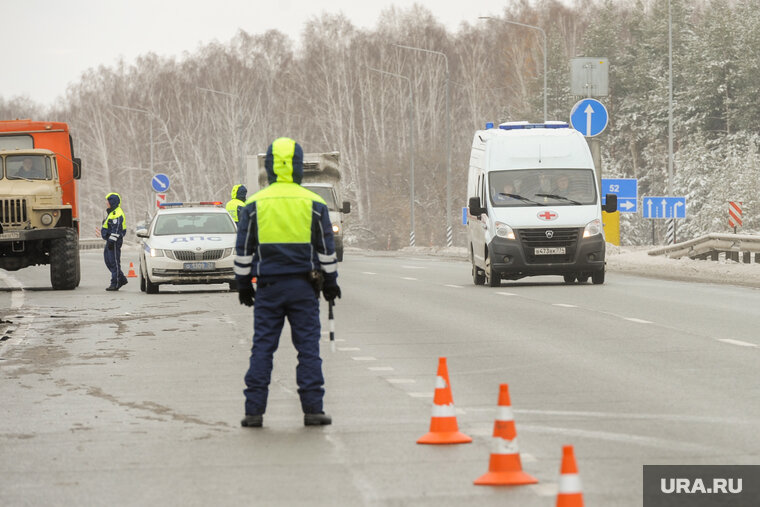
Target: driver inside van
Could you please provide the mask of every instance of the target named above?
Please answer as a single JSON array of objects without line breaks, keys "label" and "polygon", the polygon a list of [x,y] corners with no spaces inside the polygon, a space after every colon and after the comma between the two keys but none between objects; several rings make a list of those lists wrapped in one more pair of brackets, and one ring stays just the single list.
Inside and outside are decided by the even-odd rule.
[{"label": "driver inside van", "polygon": [[503,185],[501,192],[497,192],[494,196],[494,201],[499,202],[504,202],[513,201],[516,199],[511,196],[516,193],[514,185],[510,180]]}]

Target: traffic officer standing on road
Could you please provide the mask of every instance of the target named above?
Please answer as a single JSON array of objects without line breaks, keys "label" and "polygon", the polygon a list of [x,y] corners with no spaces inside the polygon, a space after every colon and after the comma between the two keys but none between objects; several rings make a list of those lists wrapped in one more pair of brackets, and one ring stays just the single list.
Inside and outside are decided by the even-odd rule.
[{"label": "traffic officer standing on road", "polygon": [[108,203],[107,211],[108,215],[101,228],[101,236],[106,242],[104,253],[105,264],[111,273],[111,281],[110,286],[105,290],[110,291],[118,291],[120,287],[125,285],[129,282],[121,270],[120,261],[120,255],[123,239],[126,233],[125,214],[120,206],[121,199],[118,193],[110,193],[105,196]]},{"label": "traffic officer standing on road", "polygon": [[241,184],[233,186],[231,193],[232,199],[226,203],[226,209],[236,223],[240,220],[238,215],[241,208],[245,206],[245,202],[247,194],[247,188]]},{"label": "traffic officer standing on road", "polygon": [[[323,412],[324,383],[319,352],[319,343],[321,332],[319,314],[319,290],[329,302],[341,297],[341,292],[337,282],[337,259],[328,208],[320,196],[300,186],[303,173],[303,150],[293,139],[283,138],[276,139],[268,148],[264,165],[270,185],[252,196],[241,211],[236,246],[235,271],[241,305],[254,306],[254,335],[249,368],[245,377],[245,417],[240,423],[245,427],[261,427],[266,407],[274,355],[286,316],[290,325],[293,343],[298,352],[296,377],[305,426],[329,425],[332,419]],[[257,291],[253,288],[252,279],[257,277]]]}]

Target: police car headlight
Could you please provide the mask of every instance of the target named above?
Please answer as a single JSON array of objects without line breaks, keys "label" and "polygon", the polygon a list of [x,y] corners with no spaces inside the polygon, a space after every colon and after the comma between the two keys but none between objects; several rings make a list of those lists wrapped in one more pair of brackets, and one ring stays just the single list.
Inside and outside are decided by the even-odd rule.
[{"label": "police car headlight", "polygon": [[228,248],[224,250],[222,257],[227,257],[233,254],[233,248]]},{"label": "police car headlight", "polygon": [[599,219],[595,219],[587,224],[584,229],[583,236],[585,238],[591,237],[596,235],[601,234],[603,228],[602,223]]},{"label": "police car headlight", "polygon": [[151,248],[150,251],[150,256],[153,257],[163,257],[164,255],[164,251],[160,249]]},{"label": "police car headlight", "polygon": [[44,213],[40,218],[41,223],[46,226],[51,225],[53,221],[53,218],[51,214],[48,213]]},{"label": "police car headlight", "polygon": [[340,226],[337,224],[332,224],[332,229],[334,234],[338,234],[340,231]]},{"label": "police car headlight", "polygon": [[496,231],[496,235],[499,237],[509,239],[515,239],[515,235],[513,229],[508,225],[504,223],[500,222],[496,222],[495,225]]}]

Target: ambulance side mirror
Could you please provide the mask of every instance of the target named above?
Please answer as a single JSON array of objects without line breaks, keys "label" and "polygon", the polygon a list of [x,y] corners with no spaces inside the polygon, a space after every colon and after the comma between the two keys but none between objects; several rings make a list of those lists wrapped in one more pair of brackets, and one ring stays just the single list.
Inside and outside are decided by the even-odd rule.
[{"label": "ambulance side mirror", "polygon": [[486,210],[482,206],[479,197],[470,197],[468,203],[469,211],[470,215],[478,217],[482,214],[486,213]]},{"label": "ambulance side mirror", "polygon": [[345,214],[349,214],[350,212],[350,202],[346,201],[343,201],[342,206],[341,212]]},{"label": "ambulance side mirror", "polygon": [[616,212],[618,208],[617,201],[617,194],[606,194],[606,202],[603,208],[603,211],[610,213]]}]

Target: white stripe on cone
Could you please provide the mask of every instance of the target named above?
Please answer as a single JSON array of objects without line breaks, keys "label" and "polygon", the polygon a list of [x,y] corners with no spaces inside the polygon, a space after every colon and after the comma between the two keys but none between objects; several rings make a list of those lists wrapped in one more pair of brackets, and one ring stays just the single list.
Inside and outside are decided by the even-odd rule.
[{"label": "white stripe on cone", "polygon": [[570,494],[581,493],[582,491],[580,476],[577,474],[561,474],[559,485],[559,494]]},{"label": "white stripe on cone", "polygon": [[498,411],[497,420],[506,422],[510,421],[514,421],[514,418],[511,406],[499,406]]},{"label": "white stripe on cone", "polygon": [[434,404],[432,410],[432,417],[455,417],[455,409],[453,403],[446,405],[438,405]]},{"label": "white stripe on cone", "polygon": [[493,450],[492,454],[519,454],[519,449],[517,441],[517,438],[510,440],[505,438],[499,437],[493,437]]},{"label": "white stripe on cone", "polygon": [[444,378],[440,376],[437,376],[436,379],[435,388],[438,389],[442,389],[447,387],[446,382]]}]

